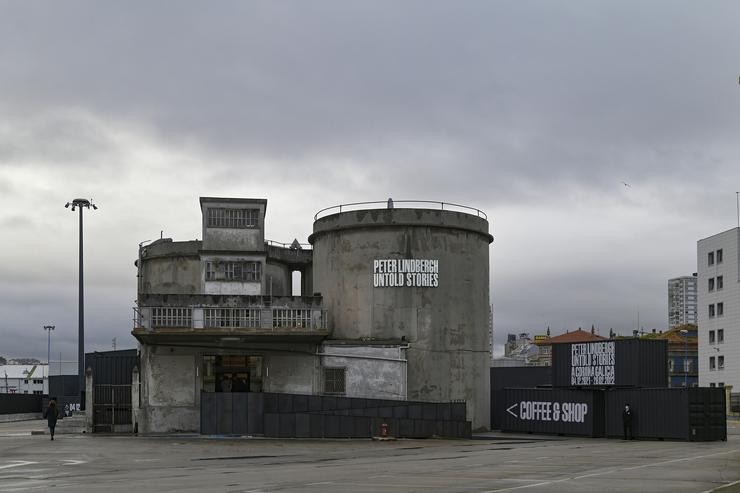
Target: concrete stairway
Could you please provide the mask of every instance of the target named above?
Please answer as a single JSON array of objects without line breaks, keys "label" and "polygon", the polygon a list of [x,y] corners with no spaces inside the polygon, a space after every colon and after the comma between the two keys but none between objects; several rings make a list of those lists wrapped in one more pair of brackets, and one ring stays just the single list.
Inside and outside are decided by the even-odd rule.
[{"label": "concrete stairway", "polygon": [[57,434],[77,434],[86,432],[86,417],[84,413],[75,414],[69,416],[57,421],[55,432]]}]

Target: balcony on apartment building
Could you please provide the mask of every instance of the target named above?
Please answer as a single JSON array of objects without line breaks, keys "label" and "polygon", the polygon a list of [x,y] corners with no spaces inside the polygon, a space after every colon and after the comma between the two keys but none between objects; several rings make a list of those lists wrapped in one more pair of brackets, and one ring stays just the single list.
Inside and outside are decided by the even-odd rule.
[{"label": "balcony on apartment building", "polygon": [[326,311],[319,296],[291,296],[277,297],[263,296],[199,295],[143,295],[134,309],[134,327],[132,333],[140,342],[150,344],[164,344],[173,343],[194,345],[235,344],[242,342],[318,342],[328,336]]}]

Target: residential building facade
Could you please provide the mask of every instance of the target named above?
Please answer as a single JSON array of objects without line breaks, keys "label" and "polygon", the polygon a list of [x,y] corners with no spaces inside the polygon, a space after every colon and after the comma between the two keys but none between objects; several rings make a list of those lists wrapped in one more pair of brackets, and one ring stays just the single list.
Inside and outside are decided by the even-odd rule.
[{"label": "residential building facade", "polygon": [[740,267],[739,259],[740,251],[740,228],[734,228],[698,241],[697,245],[698,297],[698,332],[699,386],[719,387],[731,385],[736,389],[740,389]]},{"label": "residential building facade", "polygon": [[690,324],[697,325],[697,274],[690,276],[682,276],[668,280],[668,324],[669,328],[673,328],[682,325]]}]

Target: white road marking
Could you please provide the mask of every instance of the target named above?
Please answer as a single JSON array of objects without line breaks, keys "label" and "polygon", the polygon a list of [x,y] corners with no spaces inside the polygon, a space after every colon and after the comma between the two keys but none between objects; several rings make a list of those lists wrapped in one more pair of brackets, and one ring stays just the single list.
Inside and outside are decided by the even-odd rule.
[{"label": "white road marking", "polygon": [[725,488],[727,488],[740,484],[740,480],[723,485],[719,486],[715,488],[701,492],[704,493],[711,493],[723,490]]},{"label": "white road marking", "polygon": [[83,460],[65,459],[67,460],[62,460],[62,462],[66,462],[66,464],[61,464],[64,466],[73,465],[77,465],[86,463],[88,462]]},{"label": "white road marking", "polygon": [[13,462],[13,463],[2,466],[0,466],[0,469],[6,469],[10,468],[23,466],[32,464],[36,464],[39,462],[33,461],[10,461]]},{"label": "white road marking", "polygon": [[[550,485],[588,477],[595,477],[620,471],[631,470],[662,465],[667,464],[684,461],[691,461],[704,458],[736,453],[740,453],[740,449],[735,449],[729,451],[682,458],[646,464],[624,468],[615,469],[574,477],[569,477],[561,479],[541,482],[533,484],[489,490],[485,491],[481,493],[494,493]],[[736,482],[721,486],[708,492],[719,491],[722,489],[736,484],[740,484],[740,480]]]}]

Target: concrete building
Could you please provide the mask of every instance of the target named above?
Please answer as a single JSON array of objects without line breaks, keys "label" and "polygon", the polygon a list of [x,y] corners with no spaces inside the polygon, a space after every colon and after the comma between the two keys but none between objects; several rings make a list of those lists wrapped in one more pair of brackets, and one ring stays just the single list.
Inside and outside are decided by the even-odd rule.
[{"label": "concrete building", "polygon": [[734,389],[740,388],[740,242],[740,228],[733,228],[724,232],[699,240],[697,244],[698,298],[699,386],[723,386],[732,385]]},{"label": "concrete building", "polygon": [[669,328],[673,328],[682,325],[690,324],[697,325],[697,274],[690,276],[682,276],[668,280],[668,324]]},{"label": "concrete building", "polygon": [[39,394],[44,395],[48,394],[48,365],[37,364],[31,365],[10,364],[0,366],[0,393],[13,394]]},{"label": "concrete building", "polygon": [[[486,428],[489,417],[488,274],[490,237],[487,221],[478,210],[459,211],[392,207],[348,212],[339,208],[316,218],[309,245],[266,243],[264,236],[266,199],[200,198],[203,240],[176,242],[164,238],[139,249],[136,325],[132,333],[140,341],[140,410],[136,421],[141,432],[199,431],[202,392],[264,392],[335,395],[383,399],[435,401],[465,400],[474,429]],[[292,272],[301,272],[301,296],[292,296]]]}]

